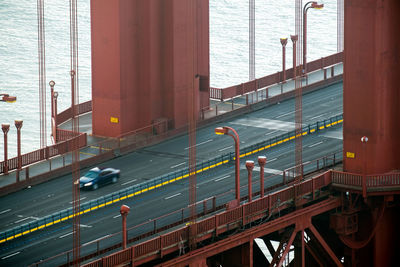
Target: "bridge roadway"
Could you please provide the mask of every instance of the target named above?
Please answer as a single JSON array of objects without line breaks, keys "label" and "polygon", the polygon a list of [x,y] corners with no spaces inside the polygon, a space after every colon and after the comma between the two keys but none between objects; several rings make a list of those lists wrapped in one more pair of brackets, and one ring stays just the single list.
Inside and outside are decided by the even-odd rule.
[{"label": "bridge roadway", "polygon": [[[187,206],[188,200],[187,179],[115,205],[81,216],[81,236],[82,244],[120,230],[119,206],[124,203],[133,208],[128,218],[128,227]],[[233,142],[230,137],[215,136],[213,130],[216,126],[227,125],[237,129],[243,146],[267,139],[293,129],[294,111],[294,99],[245,115],[240,116],[229,121],[199,129],[197,133],[197,162],[233,150]],[[82,203],[97,197],[131,185],[186,166],[187,158],[187,137],[182,136],[110,161],[104,165],[121,169],[122,177],[117,184],[107,186],[95,191],[81,193]],[[70,175],[0,198],[2,209],[0,213],[1,226],[2,231],[71,206]],[[72,227],[69,221],[5,243],[0,246],[0,265],[25,265],[70,249],[72,244]],[[304,96],[303,116],[306,125],[342,113],[342,84],[340,83]],[[199,200],[228,191],[233,188],[234,169],[232,165],[226,165],[198,175],[198,196]],[[308,161],[341,149],[341,128],[337,127],[304,138],[304,161]],[[294,161],[294,143],[290,142],[266,151],[268,160],[266,173],[272,173],[292,166]],[[232,192],[217,200],[217,205],[233,198]],[[241,176],[243,185],[248,184],[246,171],[242,165]],[[273,180],[269,180],[266,184],[276,183],[282,178],[277,176]],[[254,180],[258,180],[258,172],[254,172]],[[245,186],[242,189],[242,195],[247,195]],[[258,191],[258,183],[255,183],[254,191]],[[254,155],[248,159],[256,160]]]}]

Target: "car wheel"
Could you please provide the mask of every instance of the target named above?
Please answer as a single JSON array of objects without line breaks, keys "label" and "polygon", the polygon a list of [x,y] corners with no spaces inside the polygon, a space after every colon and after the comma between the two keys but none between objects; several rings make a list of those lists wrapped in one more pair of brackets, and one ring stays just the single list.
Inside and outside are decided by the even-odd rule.
[{"label": "car wheel", "polygon": [[92,187],[93,190],[97,190],[98,188],[98,184],[94,184]]},{"label": "car wheel", "polygon": [[113,177],[112,179],[112,183],[116,183],[117,181],[117,177]]}]

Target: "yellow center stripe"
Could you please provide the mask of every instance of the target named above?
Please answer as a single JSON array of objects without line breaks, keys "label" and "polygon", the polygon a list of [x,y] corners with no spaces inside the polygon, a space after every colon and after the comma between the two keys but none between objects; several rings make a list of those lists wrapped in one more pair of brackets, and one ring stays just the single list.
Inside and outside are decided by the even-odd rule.
[{"label": "yellow center stripe", "polygon": [[[174,178],[168,181],[163,182],[138,191],[130,194],[107,202],[93,207],[80,212],[78,214],[83,214],[112,204],[135,196],[143,193],[163,186],[176,181],[189,177],[189,174],[185,174],[185,175]],[[0,244],[13,239],[37,230],[59,223],[77,216],[77,214],[71,214],[73,215],[66,216],[62,218],[46,224],[41,225],[30,230],[25,231],[14,235],[0,240]],[[271,144],[241,155],[240,154],[240,158],[250,155],[254,154],[261,151],[296,138],[295,136],[289,137]],[[227,163],[231,160],[228,159],[198,170],[195,173],[199,173],[219,166]],[[343,122],[343,119],[342,119],[326,125],[326,127],[329,127]],[[310,133],[314,133],[317,129],[310,129]],[[319,129],[324,130],[325,126],[320,126]],[[307,135],[309,132],[303,132],[302,135]],[[300,133],[297,137],[301,137]],[[191,175],[195,174],[192,172]]]}]

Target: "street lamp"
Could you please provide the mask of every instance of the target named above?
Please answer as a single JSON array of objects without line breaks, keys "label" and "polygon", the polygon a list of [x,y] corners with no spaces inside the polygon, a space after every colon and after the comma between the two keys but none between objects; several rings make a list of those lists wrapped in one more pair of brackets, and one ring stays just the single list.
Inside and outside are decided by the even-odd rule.
[{"label": "street lamp", "polygon": [[248,171],[248,201],[249,203],[252,202],[252,171],[254,167],[254,161],[249,160],[247,161],[246,162],[246,167]]},{"label": "street lamp", "polygon": [[230,127],[225,126],[223,127],[219,127],[215,128],[215,134],[220,135],[227,135],[231,136],[234,140],[235,142],[235,192],[237,203],[238,206],[240,203],[240,157],[239,153],[240,149],[239,137],[237,133],[234,129]]},{"label": "street lamp", "polygon": [[122,245],[123,249],[126,249],[127,241],[127,233],[126,222],[126,218],[130,210],[130,207],[126,205],[122,205],[120,208],[120,212],[122,219],[122,234],[123,238]]},{"label": "street lamp", "polygon": [[23,121],[21,120],[15,120],[15,126],[17,129],[17,147],[18,165],[17,178],[17,182],[19,182],[19,173],[22,167],[21,147],[21,129],[23,125]]},{"label": "street lamp", "polygon": [[17,98],[15,96],[11,96],[7,94],[0,94],[0,101],[4,102],[8,102],[10,103],[15,102]]},{"label": "street lamp", "polygon": [[263,198],[264,196],[264,167],[266,163],[267,159],[266,156],[260,156],[258,157],[258,161],[260,168],[260,198]]},{"label": "street lamp", "polygon": [[52,79],[49,83],[49,84],[51,88],[51,116],[54,117],[54,100],[53,102],[54,96],[54,89],[55,83]]},{"label": "street lamp", "polygon": [[297,68],[296,55],[297,43],[298,39],[298,35],[290,35],[291,39],[293,43],[293,79],[296,79],[297,75]]},{"label": "street lamp", "polygon": [[4,169],[3,171],[6,176],[8,173],[8,145],[7,136],[10,126],[10,124],[6,123],[1,125],[3,133],[4,133]]},{"label": "street lamp", "polygon": [[286,67],[285,63],[286,59],[286,52],[287,38],[280,38],[280,41],[282,45],[282,83],[285,83],[286,81]]},{"label": "street lamp", "polygon": [[307,36],[307,13],[308,9],[312,8],[315,9],[322,9],[324,6],[324,4],[319,4],[315,1],[310,1],[305,4],[303,8],[303,74],[306,75],[307,71],[307,64],[306,60],[307,46],[306,48],[307,40],[306,42]]}]

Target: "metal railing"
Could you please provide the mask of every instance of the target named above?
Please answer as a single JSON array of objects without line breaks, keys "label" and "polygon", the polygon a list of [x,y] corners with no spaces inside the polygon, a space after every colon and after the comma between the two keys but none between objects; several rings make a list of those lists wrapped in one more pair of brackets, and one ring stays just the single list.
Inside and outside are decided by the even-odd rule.
[{"label": "metal railing", "polygon": [[[59,125],[65,122],[70,119],[71,119],[72,115],[72,111],[71,107],[70,107],[58,114],[57,115],[57,124]],[[78,115],[81,115],[88,112],[92,111],[92,101],[90,100],[79,104],[77,109]]]},{"label": "metal railing", "polygon": [[[328,172],[314,178],[272,193],[249,203],[242,204],[241,206],[216,214],[211,217],[195,222],[154,238],[132,246],[132,247],[119,251],[84,265],[88,267],[103,266],[108,263],[121,264],[136,260],[144,263],[154,258],[145,256],[155,255],[155,258],[160,258],[167,253],[179,250],[182,243],[187,244],[189,237],[189,229],[194,228],[196,242],[200,242],[209,238],[221,235],[225,232],[261,219],[268,220],[272,215],[277,214],[281,210],[287,207],[293,206],[296,199],[306,195],[311,195],[310,200],[315,200],[316,192],[330,184],[330,173]],[[67,266],[72,262],[69,262],[63,265]]]},{"label": "metal railing", "polygon": [[[87,140],[86,133],[80,133],[79,135],[75,134],[68,133],[68,136],[75,136],[75,137],[51,146],[49,146],[21,155],[22,163],[22,167],[44,160],[48,159],[52,157],[72,151],[76,149],[75,144],[78,144],[79,148],[87,146]],[[14,170],[18,168],[18,156],[7,160],[8,167],[8,171]],[[5,163],[3,160],[0,164],[0,174],[4,173],[4,169]]]},{"label": "metal railing", "polygon": [[[189,177],[189,170],[185,168],[141,183],[101,197],[97,199],[81,204],[80,209],[80,214],[87,213],[123,200],[129,198],[133,197],[169,184]],[[69,219],[73,218],[74,214],[72,208],[55,213],[44,218],[14,228],[4,232],[0,233],[0,244],[13,239],[62,222]],[[258,153],[262,151],[292,140],[296,139],[295,130],[272,138],[268,140],[245,147],[240,150],[240,158]],[[234,152],[229,152],[206,161],[196,164],[196,173],[200,173],[234,161]],[[331,127],[343,121],[343,115],[338,115],[326,120],[320,121],[309,125],[303,128],[303,135],[311,134],[328,127]],[[289,169],[283,172],[283,178],[285,182],[294,176],[295,169]],[[317,170],[320,164],[323,166],[327,165],[316,161],[316,168],[313,167],[308,170],[312,171]],[[309,164],[307,164],[302,168],[308,168]]]},{"label": "metal railing", "polygon": [[[190,215],[191,207],[188,206],[150,220],[145,221],[127,229],[128,237],[128,243],[134,243],[170,229],[186,223],[190,225],[191,216]],[[234,199],[234,189],[233,189],[218,195],[213,196],[196,203],[197,218],[212,215],[219,211],[225,210],[228,202]],[[85,251],[86,255],[82,259],[84,260],[121,247],[121,231],[108,236],[82,245],[81,249]],[[303,168],[306,174],[324,170],[341,162],[342,150],[332,154],[303,164]],[[264,177],[265,181],[269,181],[279,179],[276,183],[265,189],[266,192],[270,192],[288,184],[292,188],[294,186],[290,184],[294,181],[294,176],[289,175],[294,167],[282,171],[280,174],[274,174]],[[44,264],[59,264],[69,262],[72,258],[72,250],[52,257],[44,261],[41,261],[39,265]],[[278,194],[271,194],[271,201],[267,203],[270,210],[277,207],[273,206],[278,202],[283,205],[288,194],[290,195],[292,191],[287,191],[283,190],[278,190]],[[313,188],[319,188],[324,186],[325,181],[320,179],[313,179],[314,182],[305,182],[298,185],[298,192],[304,192]],[[231,212],[218,218],[219,223],[231,223],[235,212]],[[248,209],[248,215],[260,209],[262,205],[258,202],[254,202]],[[210,219],[205,219],[207,223],[198,225],[198,229],[202,230],[206,233],[210,226]],[[244,201],[249,197],[245,196],[240,199]],[[254,196],[260,195],[260,192],[254,192]],[[247,188],[247,185],[243,185],[241,189]],[[255,181],[254,185],[260,181]],[[111,197],[107,200],[112,201]]]},{"label": "metal railing", "polygon": [[[283,82],[283,76],[282,71],[269,75],[250,81],[236,85],[224,88],[210,88],[210,98],[216,99],[222,101],[226,99],[229,99],[259,90],[263,88],[269,87],[273,85],[278,83]],[[312,72],[323,68],[325,72],[326,68],[342,62],[343,60],[343,51],[323,58],[307,63],[307,68],[308,72]],[[287,80],[293,79],[293,68],[291,68],[286,70],[286,76]],[[326,78],[326,73],[324,75]]]}]

